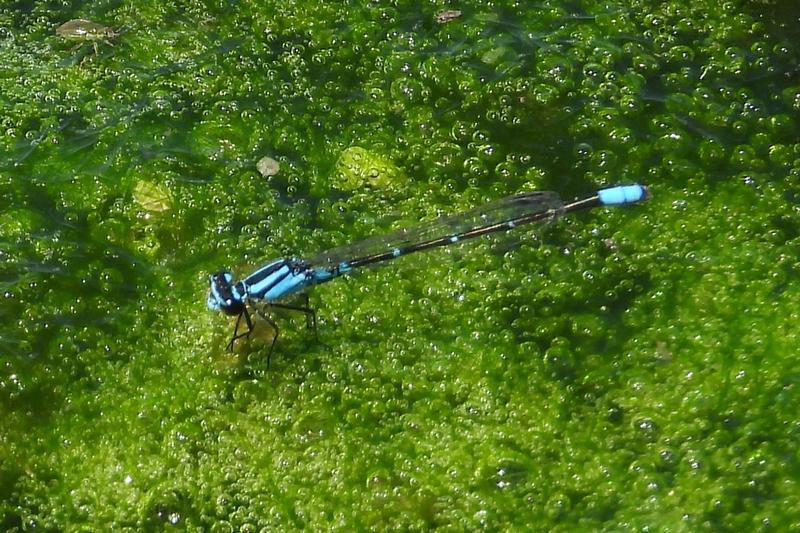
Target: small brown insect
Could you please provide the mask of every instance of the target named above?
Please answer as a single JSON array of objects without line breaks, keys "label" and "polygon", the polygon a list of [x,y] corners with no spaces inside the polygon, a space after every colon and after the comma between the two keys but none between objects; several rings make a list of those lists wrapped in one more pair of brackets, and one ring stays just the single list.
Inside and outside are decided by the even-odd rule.
[{"label": "small brown insect", "polygon": [[463,13],[459,10],[445,10],[440,12],[436,15],[435,20],[438,24],[444,24],[456,19],[460,17]]},{"label": "small brown insect", "polygon": [[91,42],[93,46],[95,54],[98,54],[98,42],[102,42],[112,47],[111,39],[114,39],[121,34],[111,28],[89,20],[83,19],[73,19],[57,27],[55,31],[56,35],[66,40],[78,42],[76,48],[87,42]]}]

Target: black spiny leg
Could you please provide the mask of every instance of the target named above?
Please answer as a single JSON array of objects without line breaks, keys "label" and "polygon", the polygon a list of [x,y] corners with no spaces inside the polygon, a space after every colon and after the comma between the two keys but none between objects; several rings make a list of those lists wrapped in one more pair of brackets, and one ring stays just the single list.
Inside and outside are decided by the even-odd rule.
[{"label": "black spiny leg", "polygon": [[[256,308],[256,313],[273,328],[274,334],[267,357],[267,367],[270,367],[271,358],[280,330],[276,322],[265,312],[270,308],[274,308],[305,313],[307,322],[307,328],[314,330],[316,342],[319,342],[317,326],[316,311],[309,306],[309,300],[308,295],[303,295],[305,305],[294,305],[270,302],[265,304],[263,308]],[[236,331],[234,339],[247,335],[253,330],[249,315],[245,315],[250,330],[245,334],[236,336]]]},{"label": "black spiny leg", "polygon": [[275,344],[280,332],[279,328],[274,320],[270,318],[267,314],[258,309],[255,310],[259,315],[263,319],[270,324],[274,331],[274,335],[270,348],[267,359],[267,368],[269,369],[270,365],[271,357]]},{"label": "black spiny leg", "polygon": [[317,327],[316,311],[309,306],[309,300],[308,295],[304,295],[305,306],[300,306],[276,303],[269,303],[270,307],[305,313],[306,315],[308,329],[313,329],[315,334],[315,340],[319,342]]},{"label": "black spiny leg", "polygon": [[[235,341],[243,337],[248,337],[253,330],[253,326],[248,312],[246,306],[241,314],[238,315],[235,327],[233,336],[227,346],[227,350],[232,352]],[[238,335],[238,331],[242,316],[244,316],[248,328],[247,332]]]},{"label": "black spiny leg", "polygon": [[311,313],[306,315],[307,317],[307,329],[314,329],[315,336],[315,340],[319,341],[317,329],[317,319],[316,310],[310,307],[310,302],[308,294],[303,294],[305,306]]}]

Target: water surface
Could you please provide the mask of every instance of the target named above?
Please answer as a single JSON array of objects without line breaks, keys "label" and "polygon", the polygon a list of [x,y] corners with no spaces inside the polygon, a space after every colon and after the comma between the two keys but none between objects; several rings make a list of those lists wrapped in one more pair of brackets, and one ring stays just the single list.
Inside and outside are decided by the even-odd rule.
[{"label": "water surface", "polygon": [[[300,528],[605,529],[743,530],[796,528],[800,519],[797,454],[798,226],[798,10],[790,2],[662,3],[657,7],[638,2],[471,2],[449,5],[398,1],[348,5],[305,2],[162,3],[148,6],[116,2],[13,2],[0,10],[0,265],[2,280],[0,347],[0,522],[4,529],[133,529],[171,527],[220,531]],[[300,256],[525,190],[554,190],[569,200],[606,184],[645,182],[654,193],[648,205],[587,213],[506,240],[402,259],[398,264],[320,287],[311,297],[320,317],[319,344],[298,319],[278,315],[283,330],[268,370],[265,359],[271,333],[265,324],[232,355],[224,351],[233,323],[204,309],[208,274],[223,267],[240,273],[275,257]],[[123,31],[112,45],[74,47],[55,36],[55,27],[72,18],[87,18]],[[267,155],[280,163],[279,173],[263,178],[255,164]],[[460,9],[463,15],[444,25],[434,22],[441,9]]]}]

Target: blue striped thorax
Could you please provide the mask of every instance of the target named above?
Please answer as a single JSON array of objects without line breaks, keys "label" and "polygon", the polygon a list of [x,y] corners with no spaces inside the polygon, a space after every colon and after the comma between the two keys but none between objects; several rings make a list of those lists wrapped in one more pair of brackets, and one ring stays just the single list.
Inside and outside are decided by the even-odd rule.
[{"label": "blue striped thorax", "polygon": [[301,291],[314,283],[313,271],[305,261],[294,259],[279,259],[260,268],[245,278],[242,282],[245,287],[248,296],[253,299],[268,301],[275,301],[284,297]]},{"label": "blue striped thorax", "polygon": [[265,302],[272,302],[301,291],[310,286],[327,280],[320,279],[316,270],[310,267],[307,262],[295,259],[281,259],[272,262],[260,268],[241,281],[234,283],[232,273],[224,271],[213,274],[210,278],[210,291],[207,301],[208,308],[212,310],[220,310],[229,315],[237,315],[242,313],[248,300],[259,300]]}]

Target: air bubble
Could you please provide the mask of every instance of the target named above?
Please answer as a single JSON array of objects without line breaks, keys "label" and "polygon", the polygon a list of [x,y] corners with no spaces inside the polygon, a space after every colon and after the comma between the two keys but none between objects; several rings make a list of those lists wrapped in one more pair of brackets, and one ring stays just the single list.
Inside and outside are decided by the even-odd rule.
[{"label": "air bubble", "polygon": [[469,177],[476,178],[483,178],[488,175],[488,171],[485,165],[481,159],[477,157],[469,157],[464,162],[464,169]]},{"label": "air bubble", "polygon": [[573,153],[576,158],[580,160],[588,160],[591,156],[593,152],[592,146],[586,143],[580,143],[575,145],[573,149]]}]

